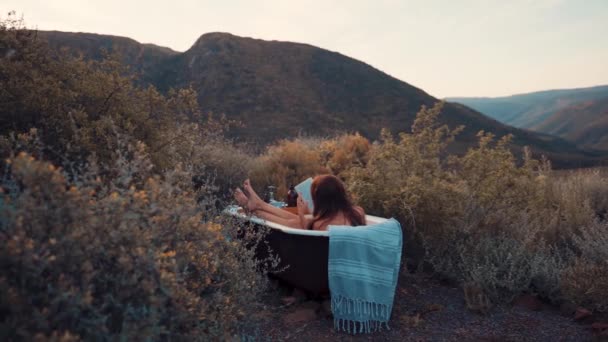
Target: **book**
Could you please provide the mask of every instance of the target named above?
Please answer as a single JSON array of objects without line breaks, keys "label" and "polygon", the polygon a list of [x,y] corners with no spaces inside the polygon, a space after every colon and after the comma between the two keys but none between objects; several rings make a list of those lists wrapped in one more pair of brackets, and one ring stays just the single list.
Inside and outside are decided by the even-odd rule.
[{"label": "book", "polygon": [[311,188],[313,180],[313,178],[309,178],[295,186],[295,190],[300,194],[307,203],[310,210],[312,212],[314,211],[314,207],[312,199]]}]

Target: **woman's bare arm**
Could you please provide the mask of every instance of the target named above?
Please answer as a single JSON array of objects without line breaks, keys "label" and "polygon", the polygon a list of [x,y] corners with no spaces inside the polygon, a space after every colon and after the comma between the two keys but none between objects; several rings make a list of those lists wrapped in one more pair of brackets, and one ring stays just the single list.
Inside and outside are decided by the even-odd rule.
[{"label": "woman's bare arm", "polygon": [[301,224],[300,219],[296,216],[292,214],[294,216],[291,218],[286,218],[280,217],[271,213],[263,211],[260,211],[255,213],[256,216],[268,221],[272,222],[292,228],[305,229]]},{"label": "woman's bare arm", "polygon": [[261,202],[259,203],[258,203],[256,208],[254,212],[258,217],[260,212],[265,212],[284,219],[293,219],[297,218],[297,215],[287,211],[280,208],[275,207],[265,202]]}]

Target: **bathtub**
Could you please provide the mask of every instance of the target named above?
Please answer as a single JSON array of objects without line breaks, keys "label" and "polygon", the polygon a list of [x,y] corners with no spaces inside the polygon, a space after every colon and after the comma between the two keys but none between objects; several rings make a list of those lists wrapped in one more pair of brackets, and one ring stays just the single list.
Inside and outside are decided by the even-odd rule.
[{"label": "bathtub", "polygon": [[[255,226],[265,226],[271,229],[266,238],[270,248],[280,259],[279,269],[283,270],[272,275],[290,285],[315,295],[329,293],[328,276],[328,263],[329,231],[316,231],[292,228],[252,216],[248,216],[241,212],[239,207],[229,207],[223,212],[242,221],[251,223]],[[366,221],[368,225],[383,222],[386,218],[366,215]],[[268,250],[264,247],[260,247],[256,252],[259,258],[263,258],[268,255]]]}]

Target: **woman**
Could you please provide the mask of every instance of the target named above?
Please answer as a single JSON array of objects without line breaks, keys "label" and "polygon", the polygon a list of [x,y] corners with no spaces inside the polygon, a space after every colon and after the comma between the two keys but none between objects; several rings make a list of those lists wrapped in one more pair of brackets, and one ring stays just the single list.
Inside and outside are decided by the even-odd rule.
[{"label": "woman", "polygon": [[321,175],[314,178],[311,188],[311,195],[314,206],[312,217],[308,216],[309,212],[308,206],[301,193],[298,197],[297,207],[299,211],[297,215],[273,206],[265,202],[256,194],[248,179],[243,183],[244,189],[236,188],[235,195],[237,202],[251,213],[263,219],[294,228],[316,230],[327,230],[328,225],[349,225],[354,226],[365,225],[365,214],[363,208],[353,205],[348,197],[343,183],[336,177],[332,175]]}]

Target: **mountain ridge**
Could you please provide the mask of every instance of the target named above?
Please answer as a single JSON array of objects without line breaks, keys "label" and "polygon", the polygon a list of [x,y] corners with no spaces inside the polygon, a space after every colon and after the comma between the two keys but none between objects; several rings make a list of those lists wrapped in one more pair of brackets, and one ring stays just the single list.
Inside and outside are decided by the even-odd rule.
[{"label": "mountain ridge", "polygon": [[491,98],[448,98],[448,100],[465,104],[504,123],[518,127],[558,136],[584,147],[602,150],[608,150],[608,101],[608,85],[600,85],[591,87],[567,89],[549,90]]},{"label": "mountain ridge", "polygon": [[442,98],[446,101],[456,99],[502,99],[516,97],[524,95],[528,95],[550,93],[568,92],[575,91],[579,91],[593,89],[601,89],[608,88],[608,84],[595,84],[597,85],[579,87],[567,88],[557,88],[538,90],[533,91],[529,92],[524,92],[507,95],[493,96],[450,96]]},{"label": "mountain ridge", "polygon": [[[201,109],[224,114],[229,118],[242,122],[247,126],[231,130],[234,137],[247,141],[253,141],[264,144],[297,135],[301,132],[316,135],[331,135],[346,131],[357,131],[370,138],[377,138],[382,128],[388,128],[395,133],[409,130],[414,119],[421,106],[430,106],[439,101],[423,90],[387,74],[365,63],[333,51],[322,49],[308,44],[265,40],[238,36],[223,32],[211,32],[200,36],[190,48],[183,52],[153,48],[137,47],[133,42],[118,44],[116,50],[127,51],[124,61],[140,73],[142,82],[153,84],[163,92],[171,88],[192,87],[197,91]],[[587,163],[598,158],[594,152],[579,149],[562,139],[512,128],[463,105],[446,102],[439,121],[453,127],[465,125],[465,129],[457,139],[454,149],[461,151],[477,142],[477,131],[482,130],[492,132],[499,136],[513,134],[516,148],[530,144],[534,150],[547,155],[565,165]],[[47,36],[52,46],[86,50],[84,54],[92,58],[99,58],[99,49],[92,44],[79,43],[74,34],[63,35],[55,33]],[[105,46],[112,38],[95,37]],[[92,40],[91,35],[82,38]]]}]

